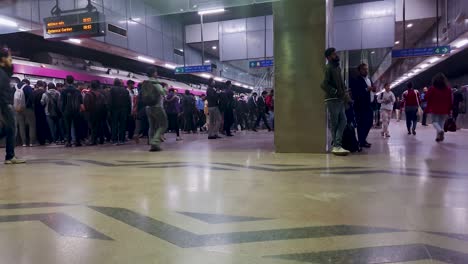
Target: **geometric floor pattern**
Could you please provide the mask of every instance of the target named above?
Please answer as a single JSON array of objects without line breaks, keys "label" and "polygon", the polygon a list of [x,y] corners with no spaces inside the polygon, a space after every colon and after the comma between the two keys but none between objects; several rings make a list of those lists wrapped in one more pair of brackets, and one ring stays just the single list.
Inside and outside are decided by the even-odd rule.
[{"label": "geometric floor pattern", "polygon": [[432,128],[419,128],[417,137],[406,135],[403,124],[391,123],[391,139],[381,139],[378,131],[372,131],[369,140],[373,145],[370,150],[347,157],[336,157],[324,154],[279,154],[273,152],[273,136],[265,132],[237,134],[234,138],[207,141],[204,135],[186,135],[184,142],[176,142],[174,136],[169,134],[162,153],[147,153],[146,146],[130,144],[119,147],[110,146],[66,149],[54,146],[18,149],[17,154],[30,162],[23,166],[0,166],[0,263],[36,263],[40,264],[75,263],[130,263],[277,264],[322,263],[347,264],[386,263],[413,264],[468,263],[468,141],[468,131],[446,134],[446,143],[436,144]]}]

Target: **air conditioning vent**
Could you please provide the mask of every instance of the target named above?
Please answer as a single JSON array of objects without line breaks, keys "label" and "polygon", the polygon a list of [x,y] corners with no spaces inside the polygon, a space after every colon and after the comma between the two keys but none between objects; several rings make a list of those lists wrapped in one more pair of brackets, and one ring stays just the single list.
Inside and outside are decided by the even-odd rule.
[{"label": "air conditioning vent", "polygon": [[124,29],[109,23],[108,26],[108,31],[124,37],[127,37],[127,30]]}]

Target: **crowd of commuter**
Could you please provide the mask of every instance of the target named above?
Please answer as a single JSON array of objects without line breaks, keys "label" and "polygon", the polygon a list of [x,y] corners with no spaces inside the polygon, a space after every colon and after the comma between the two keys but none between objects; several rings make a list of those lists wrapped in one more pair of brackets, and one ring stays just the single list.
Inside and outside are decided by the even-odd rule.
[{"label": "crowd of commuter", "polygon": [[374,127],[382,128],[381,135],[384,139],[390,137],[389,128],[391,119],[394,113],[397,121],[401,120],[402,113],[405,113],[407,134],[416,136],[417,125],[419,119],[423,126],[427,126],[428,115],[436,131],[436,142],[444,142],[446,130],[456,131],[456,119],[463,105],[464,99],[463,94],[456,88],[452,90],[446,77],[441,73],[435,74],[430,88],[424,87],[422,93],[415,88],[412,82],[406,83],[406,89],[399,98],[392,92],[389,83],[384,84],[382,89],[378,89],[370,79],[368,67],[364,62],[357,67],[358,75],[349,79],[349,89],[345,86],[340,65],[340,59],[333,47],[324,52],[328,62],[322,87],[325,93],[325,99],[329,115],[332,140],[332,153],[336,155],[347,155],[351,152],[360,152],[364,148],[371,148],[372,144],[367,141],[370,130]]},{"label": "crowd of commuter", "polygon": [[214,79],[209,80],[206,96],[195,96],[188,90],[181,94],[158,77],[157,68],[150,68],[147,73],[149,79],[137,84],[132,79],[125,82],[115,78],[113,86],[104,85],[97,81],[93,81],[89,84],[79,83],[71,76],[66,77],[65,83],[46,83],[38,80],[33,86],[28,79],[16,80],[15,88],[11,88],[10,83],[15,81],[8,67],[12,67],[9,50],[3,49],[0,67],[2,116],[1,114],[1,136],[8,135],[6,164],[22,163],[23,161],[15,158],[14,147],[18,145],[25,147],[52,144],[80,147],[85,144],[92,146],[108,143],[120,146],[133,139],[138,144],[142,138],[151,146],[149,151],[160,151],[162,142],[166,140],[165,134],[169,132],[175,133],[177,142],[182,140],[181,130],[185,133],[207,133],[210,140],[221,138],[220,134],[230,137],[234,135],[232,131],[247,130],[257,131],[261,121],[270,132],[275,123],[272,119],[274,110],[274,94],[265,92],[260,96],[255,93],[248,97],[242,94],[235,94],[230,81],[218,86]]}]

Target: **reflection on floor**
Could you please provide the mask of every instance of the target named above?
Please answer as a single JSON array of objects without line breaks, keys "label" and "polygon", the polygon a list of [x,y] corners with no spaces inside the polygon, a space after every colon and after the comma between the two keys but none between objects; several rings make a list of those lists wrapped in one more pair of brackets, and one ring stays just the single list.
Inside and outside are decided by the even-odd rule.
[{"label": "reflection on floor", "polygon": [[146,146],[130,144],[119,147],[112,146],[66,149],[54,146],[18,149],[18,155],[29,160],[28,165],[9,167],[0,165],[0,263],[62,264],[67,263],[129,263],[220,264],[357,263],[445,263],[468,264],[468,153],[467,130],[448,134],[446,142],[437,145],[432,128],[420,128],[416,137],[407,135],[402,123],[392,123],[390,139],[381,139],[377,130],[372,131],[370,138],[373,147],[365,152],[347,157],[336,157],[324,154],[277,154],[273,152],[273,135],[265,132],[237,134],[235,138],[207,141],[205,135],[186,135],[184,142],[175,142],[174,136],[169,134],[162,153],[149,153]]}]

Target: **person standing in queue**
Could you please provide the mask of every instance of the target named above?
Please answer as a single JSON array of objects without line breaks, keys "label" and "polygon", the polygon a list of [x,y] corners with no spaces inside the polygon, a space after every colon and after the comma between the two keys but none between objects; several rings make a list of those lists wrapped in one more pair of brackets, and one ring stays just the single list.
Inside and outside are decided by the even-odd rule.
[{"label": "person standing in queue", "polygon": [[135,131],[136,127],[136,109],[137,97],[137,93],[134,87],[135,83],[133,80],[128,80],[127,83],[127,87],[126,87],[130,97],[130,102],[131,108],[130,106],[131,111],[127,118],[127,127],[128,139],[131,140],[134,138]]},{"label": "person standing in queue", "polygon": [[390,85],[391,84],[387,83],[384,86],[384,91],[379,95],[378,96],[378,101],[381,105],[381,111],[380,109],[381,114],[382,126],[382,131],[381,133],[384,138],[388,138],[390,137],[389,130],[390,118],[391,120],[394,105],[396,101],[395,95],[393,93],[390,89]]},{"label": "person standing in queue", "polygon": [[194,97],[190,92],[189,90],[185,90],[185,92],[182,103],[183,107],[184,129],[185,133],[192,133],[190,132],[196,133],[197,129],[195,124],[195,120],[196,102]]},{"label": "person standing in queue", "polygon": [[147,114],[149,125],[149,136],[151,148],[150,147],[150,152],[156,152],[162,150],[160,146],[162,141],[162,135],[166,132],[168,124],[168,120],[163,104],[163,98],[165,95],[165,91],[162,86],[157,79],[158,73],[156,68],[152,67],[147,72],[149,79],[143,82],[141,90],[141,96],[142,102],[146,107]]},{"label": "person standing in queue", "polygon": [[443,73],[439,73],[434,76],[432,82],[432,86],[426,94],[427,106],[427,113],[431,114],[433,125],[436,131],[436,142],[440,142],[444,141],[445,137],[444,132],[444,125],[448,117],[452,111],[453,99],[451,90],[447,79]]},{"label": "person standing in queue", "polygon": [[46,117],[47,118],[47,122],[53,142],[59,145],[60,135],[60,123],[61,113],[59,109],[60,93],[56,89],[56,85],[52,82],[48,84],[48,88],[46,92],[42,96],[41,100],[41,104],[44,108]]},{"label": "person standing in queue", "polygon": [[371,144],[367,140],[368,135],[373,125],[373,114],[372,103],[374,99],[374,93],[376,92],[376,88],[374,87],[373,83],[368,76],[369,70],[367,64],[363,63],[358,66],[359,76],[350,79],[350,87],[353,101],[357,124],[358,139],[359,143],[362,148],[370,148]]},{"label": "person standing in queue", "polygon": [[23,79],[16,90],[15,94],[14,107],[17,114],[17,120],[19,129],[19,133],[21,138],[23,147],[28,146],[28,138],[29,140],[29,146],[32,147],[36,144],[36,120],[34,110],[34,105],[33,90],[28,79]]},{"label": "person standing in queue", "polygon": [[219,108],[219,95],[215,87],[215,81],[212,77],[209,81],[208,85],[206,98],[208,103],[208,115],[209,119],[208,134],[208,139],[215,139],[222,138],[218,134],[220,129],[221,119],[221,114]]},{"label": "person standing in queue", "polygon": [[268,110],[265,100],[268,93],[269,92],[263,91],[261,95],[257,100],[256,104],[257,108],[257,119],[254,125],[253,130],[255,132],[257,132],[257,127],[259,127],[261,119],[262,120],[270,133],[272,130],[270,126],[266,117],[266,112],[267,114]]},{"label": "person standing in queue", "polygon": [[9,49],[5,48],[0,48],[0,139],[6,137],[6,154],[4,163],[7,165],[24,164],[26,161],[19,159],[15,156],[16,134],[16,127],[15,116],[13,110],[13,92],[10,86],[10,79],[13,74],[13,67],[11,54]]},{"label": "person standing in queue", "polygon": [[41,101],[46,91],[45,88],[46,84],[42,81],[37,81],[36,88],[33,92],[34,104],[34,110],[36,122],[36,126],[37,140],[40,145],[45,145],[47,141],[52,142],[50,135],[50,130],[48,126],[47,121],[46,114],[44,106]]},{"label": "person standing in queue", "polygon": [[407,89],[403,94],[404,105],[405,105],[406,122],[408,133],[408,135],[412,135],[410,134],[416,135],[416,131],[418,116],[418,110],[420,106],[420,95],[418,91],[414,89],[413,84],[412,82],[408,82],[407,85]]},{"label": "person standing in queue", "polygon": [[252,129],[256,128],[254,126],[256,121],[257,115],[257,104],[258,94],[255,92],[254,91],[250,97],[249,96],[248,103],[249,112],[248,119],[248,125],[247,123],[248,129]]},{"label": "person standing in queue", "polygon": [[89,120],[91,131],[91,137],[90,146],[94,146],[98,144],[104,144],[104,132],[106,124],[107,112],[106,104],[106,100],[103,94],[100,90],[102,86],[98,80],[91,81],[91,91],[87,93],[84,99],[84,102],[86,110],[89,114]]},{"label": "person standing in queue", "polygon": [[166,113],[168,117],[168,129],[176,132],[176,141],[181,141],[183,140],[180,134],[179,122],[178,120],[180,112],[181,112],[180,107],[180,100],[178,96],[177,96],[174,88],[170,88],[168,92],[168,94],[165,99],[165,107]]},{"label": "person standing in queue", "polygon": [[80,113],[84,108],[83,102],[83,98],[80,91],[74,86],[74,77],[70,75],[66,77],[66,88],[62,91],[61,96],[61,108],[64,118],[66,130],[66,138],[67,142],[65,147],[72,147],[72,129],[76,130],[75,131],[76,138],[75,147],[82,147],[81,140],[82,135],[79,132]]},{"label": "person standing in queue", "polygon": [[129,94],[127,90],[123,87],[123,82],[119,79],[115,79],[114,83],[114,87],[110,90],[110,105],[112,133],[112,140],[114,145],[121,145],[125,143],[126,132],[127,124],[127,119],[131,112],[131,99]]},{"label": "person standing in queue", "polygon": [[231,130],[231,128],[234,122],[234,93],[232,90],[232,82],[227,80],[226,84],[226,88],[224,92],[225,101],[224,112],[224,129],[223,129],[226,135],[226,136],[231,137],[233,136]]},{"label": "person standing in queue", "polygon": [[325,100],[329,114],[329,117],[331,125],[331,132],[333,145],[332,154],[342,156],[347,156],[350,152],[342,147],[343,141],[343,133],[347,124],[347,120],[345,110],[349,100],[349,96],[343,79],[341,74],[340,59],[336,52],[336,48],[330,48],[325,51],[325,56],[328,61],[325,72],[325,77],[321,87],[325,93]]}]

